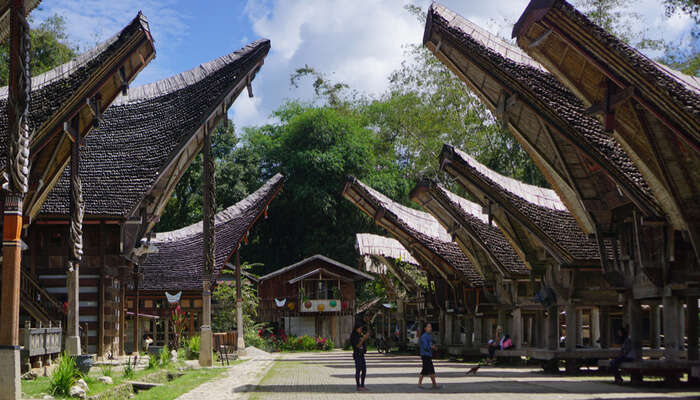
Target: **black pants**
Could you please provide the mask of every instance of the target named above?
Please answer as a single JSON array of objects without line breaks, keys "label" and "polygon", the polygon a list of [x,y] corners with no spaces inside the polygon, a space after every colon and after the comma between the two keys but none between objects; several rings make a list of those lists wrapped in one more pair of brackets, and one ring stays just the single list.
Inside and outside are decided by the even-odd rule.
[{"label": "black pants", "polygon": [[619,367],[621,363],[634,360],[632,358],[624,356],[619,356],[610,361],[610,369],[616,378],[621,377],[620,374]]},{"label": "black pants", "polygon": [[420,373],[420,375],[425,376],[435,375],[435,371],[434,366],[432,361],[432,357],[426,356],[421,356],[422,362],[422,369]]},{"label": "black pants", "polygon": [[494,358],[495,352],[497,348],[498,347],[494,346],[489,345],[488,350],[489,356],[492,360]]},{"label": "black pants", "polygon": [[355,366],[355,375],[356,383],[357,387],[365,387],[365,379],[367,370],[366,363],[364,355],[356,355],[352,358],[354,358]]}]

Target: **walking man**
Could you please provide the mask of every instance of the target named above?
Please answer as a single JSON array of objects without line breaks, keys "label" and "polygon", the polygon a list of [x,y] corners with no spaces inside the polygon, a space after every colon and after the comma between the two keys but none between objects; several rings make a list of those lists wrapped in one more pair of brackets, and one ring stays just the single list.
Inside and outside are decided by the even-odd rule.
[{"label": "walking man", "polygon": [[366,341],[369,337],[369,332],[363,333],[364,326],[358,322],[355,326],[350,338],[350,342],[353,349],[353,357],[355,364],[355,376],[357,388],[357,391],[367,391],[365,384],[366,372],[367,372],[365,356],[366,351]]},{"label": "walking man", "polygon": [[438,389],[439,387],[436,382],[435,372],[432,359],[434,350],[438,349],[433,343],[431,334],[432,326],[429,322],[425,327],[424,332],[420,339],[420,354],[422,361],[422,369],[419,376],[418,387],[422,389],[423,388],[422,383],[424,377],[429,376],[432,382],[432,389]]}]

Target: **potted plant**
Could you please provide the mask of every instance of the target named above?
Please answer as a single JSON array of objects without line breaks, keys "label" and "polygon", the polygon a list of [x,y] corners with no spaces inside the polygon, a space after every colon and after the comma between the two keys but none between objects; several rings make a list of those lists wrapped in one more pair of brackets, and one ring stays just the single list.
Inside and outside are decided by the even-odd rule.
[{"label": "potted plant", "polygon": [[340,299],[340,289],[337,287],[333,287],[332,289],[332,293],[333,299]]}]

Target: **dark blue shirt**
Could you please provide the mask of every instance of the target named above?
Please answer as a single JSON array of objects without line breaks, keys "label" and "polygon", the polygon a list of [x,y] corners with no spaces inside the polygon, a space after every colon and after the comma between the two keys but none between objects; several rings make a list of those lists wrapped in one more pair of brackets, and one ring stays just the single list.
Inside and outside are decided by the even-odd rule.
[{"label": "dark blue shirt", "polygon": [[421,336],[420,341],[420,355],[423,356],[433,357],[433,353],[432,346],[433,346],[432,337],[429,333],[426,332]]}]

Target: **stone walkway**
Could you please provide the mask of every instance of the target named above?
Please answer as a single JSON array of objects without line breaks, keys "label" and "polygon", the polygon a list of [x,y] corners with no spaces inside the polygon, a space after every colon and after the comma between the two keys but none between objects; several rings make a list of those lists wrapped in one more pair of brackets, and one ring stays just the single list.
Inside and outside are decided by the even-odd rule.
[{"label": "stone walkway", "polygon": [[253,348],[249,350],[247,356],[241,357],[247,361],[231,367],[224,377],[213,381],[207,382],[187,393],[177,398],[176,400],[219,400],[240,399],[247,398],[247,392],[254,389],[256,384],[262,379],[277,357]]},{"label": "stone walkway", "polygon": [[[436,361],[436,368],[441,389],[431,391],[429,379],[423,390],[417,388],[417,374],[420,368],[420,358],[410,356],[387,356],[368,353],[368,378],[366,384],[370,392],[357,394],[354,383],[354,366],[350,352],[333,352],[329,353],[301,353],[281,355],[257,386],[247,387],[237,386],[239,390],[254,390],[248,395],[250,399],[348,399],[365,398],[389,400],[394,399],[432,398],[447,399],[511,399],[515,400],[534,399],[614,399],[618,398],[635,399],[668,398],[700,399],[700,390],[688,391],[691,389],[671,390],[651,383],[642,387],[620,386],[612,384],[610,378],[593,376],[569,377],[546,375],[533,368],[510,368],[482,367],[475,376],[466,376],[466,364]],[[232,397],[221,397],[217,391],[187,398],[203,400],[213,398],[236,398]],[[231,394],[231,388],[221,383],[220,388]]]}]

